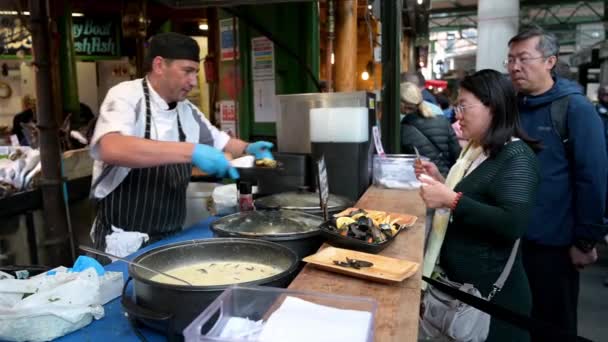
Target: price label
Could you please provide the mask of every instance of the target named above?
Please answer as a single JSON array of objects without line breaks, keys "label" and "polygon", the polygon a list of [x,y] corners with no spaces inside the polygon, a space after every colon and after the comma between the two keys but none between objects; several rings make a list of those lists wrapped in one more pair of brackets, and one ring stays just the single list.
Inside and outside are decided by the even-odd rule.
[{"label": "price label", "polygon": [[318,171],[318,188],[320,199],[320,206],[323,212],[324,218],[325,220],[329,220],[328,215],[327,206],[329,198],[329,187],[328,182],[327,171],[324,156],[323,156],[317,161]]},{"label": "price label", "polygon": [[377,154],[383,157],[385,156],[385,152],[384,152],[381,140],[381,135],[378,126],[373,126],[372,129],[372,133]]},{"label": "price label", "polygon": [[17,135],[12,134],[10,137],[11,144],[13,147],[17,147],[20,146],[20,143],[17,136]]}]

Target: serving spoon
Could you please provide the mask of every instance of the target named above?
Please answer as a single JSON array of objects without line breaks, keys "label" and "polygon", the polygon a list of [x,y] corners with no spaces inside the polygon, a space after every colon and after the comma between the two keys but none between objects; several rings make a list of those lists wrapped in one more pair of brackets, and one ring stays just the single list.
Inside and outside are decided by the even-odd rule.
[{"label": "serving spoon", "polygon": [[193,284],[187,281],[177,277],[171,275],[148,267],[136,262],[134,262],[124,258],[116,256],[112,254],[105,252],[99,250],[94,248],[82,245],[79,245],[79,249],[94,254],[107,257],[116,259],[124,262],[130,265],[136,266],[151,272],[162,275],[190,286],[194,286]]}]

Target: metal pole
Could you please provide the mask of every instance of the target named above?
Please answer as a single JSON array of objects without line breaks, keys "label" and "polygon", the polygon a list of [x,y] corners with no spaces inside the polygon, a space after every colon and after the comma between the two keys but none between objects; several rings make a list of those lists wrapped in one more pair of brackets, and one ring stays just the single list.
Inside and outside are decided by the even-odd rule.
[{"label": "metal pole", "polygon": [[400,82],[400,46],[401,30],[402,0],[382,0],[381,5],[382,39],[382,62],[383,66],[382,75],[382,107],[381,130],[383,147],[387,153],[398,153],[400,149],[400,124],[399,120],[400,98],[399,92]]},{"label": "metal pole", "polygon": [[65,265],[70,262],[70,252],[75,255],[73,239],[68,230],[65,202],[63,197],[60,148],[58,136],[58,125],[52,111],[53,107],[52,84],[50,62],[51,45],[49,10],[47,1],[29,0],[31,27],[36,75],[37,112],[38,126],[40,133],[40,144],[42,175],[40,182],[44,206],[45,222],[45,240],[43,244],[46,249],[47,261],[50,266]]}]

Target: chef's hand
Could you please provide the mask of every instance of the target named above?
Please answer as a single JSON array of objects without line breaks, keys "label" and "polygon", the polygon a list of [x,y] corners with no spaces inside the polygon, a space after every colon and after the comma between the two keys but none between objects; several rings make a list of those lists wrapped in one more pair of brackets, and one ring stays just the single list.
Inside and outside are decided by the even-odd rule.
[{"label": "chef's hand", "polygon": [[245,150],[246,153],[254,156],[256,160],[263,159],[268,159],[275,160],[270,151],[270,149],[274,146],[272,143],[265,141],[259,141],[252,143],[248,144]]},{"label": "chef's hand", "polygon": [[238,171],[232,167],[224,155],[223,152],[211,146],[200,144],[196,144],[192,154],[192,163],[206,173],[212,175],[219,177],[224,177],[228,176],[233,179],[238,179],[239,175]]},{"label": "chef's hand", "polygon": [[450,207],[456,198],[458,194],[442,183],[428,176],[423,174],[420,178],[422,185],[420,189],[420,195],[423,200],[428,208],[446,208]]},{"label": "chef's hand", "polygon": [[576,268],[580,270],[584,268],[584,267],[593,263],[598,259],[596,248],[593,249],[586,253],[582,251],[578,248],[574,246],[570,246],[569,253],[571,261]]},{"label": "chef's hand", "polygon": [[443,182],[443,177],[435,164],[431,162],[418,159],[415,163],[414,168],[416,176],[419,180],[422,174],[425,174],[438,181]]}]

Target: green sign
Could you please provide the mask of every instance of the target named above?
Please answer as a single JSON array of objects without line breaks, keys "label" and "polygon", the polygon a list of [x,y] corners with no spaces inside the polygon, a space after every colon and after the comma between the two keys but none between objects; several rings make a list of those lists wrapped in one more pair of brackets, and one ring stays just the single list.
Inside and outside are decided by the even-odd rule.
[{"label": "green sign", "polygon": [[[75,54],[78,56],[104,56],[109,57],[120,56],[120,23],[119,19],[101,18],[73,17],[73,34]],[[31,55],[32,40],[30,34],[22,23],[20,17],[8,15],[6,16],[0,16],[0,55],[16,55],[18,51],[22,51],[27,55]]]},{"label": "green sign", "polygon": [[73,34],[75,54],[81,56],[119,56],[119,24],[118,20],[78,17],[73,18]]}]

